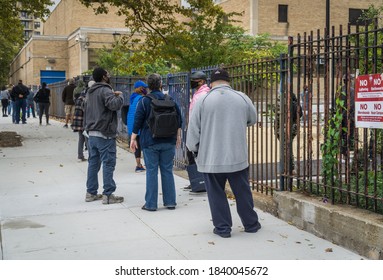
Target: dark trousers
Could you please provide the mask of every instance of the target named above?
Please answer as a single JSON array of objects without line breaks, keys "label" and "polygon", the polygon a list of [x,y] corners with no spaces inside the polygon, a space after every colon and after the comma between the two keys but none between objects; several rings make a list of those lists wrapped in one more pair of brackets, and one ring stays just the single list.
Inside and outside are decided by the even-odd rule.
[{"label": "dark trousers", "polygon": [[22,122],[25,123],[26,123],[26,109],[27,103],[25,99],[17,99],[15,102],[16,111],[15,118],[15,122],[18,124],[20,121],[20,110],[21,108],[22,116]]},{"label": "dark trousers", "polygon": [[187,153],[188,165],[196,164],[195,163],[195,159],[193,153],[187,149]]},{"label": "dark trousers", "polygon": [[136,159],[138,158],[142,158],[141,157],[142,152],[140,143],[139,139],[139,135],[136,136],[137,142],[137,148],[134,153]]},{"label": "dark trousers", "polygon": [[84,147],[86,147],[87,149],[88,143],[87,138],[83,135],[83,131],[78,131],[79,138],[78,139],[78,159],[84,158]]},{"label": "dark trousers", "polygon": [[32,111],[32,115],[34,119],[36,117],[35,112],[35,107],[33,103],[32,104],[28,104],[27,107],[27,117],[30,118],[30,111]]},{"label": "dark trousers", "polygon": [[257,228],[258,224],[258,216],[254,209],[254,204],[248,178],[249,178],[249,173],[248,168],[237,172],[229,173],[203,173],[205,181],[209,204],[212,216],[213,224],[217,232],[222,233],[231,233],[232,219],[229,205],[225,190],[226,181],[228,180],[236,200],[237,212],[246,231],[250,232]]},{"label": "dark trousers", "polygon": [[48,125],[49,121],[49,110],[50,104],[48,103],[38,103],[39,111],[39,121],[41,125],[42,121],[42,117],[44,113],[46,117],[46,122]]}]

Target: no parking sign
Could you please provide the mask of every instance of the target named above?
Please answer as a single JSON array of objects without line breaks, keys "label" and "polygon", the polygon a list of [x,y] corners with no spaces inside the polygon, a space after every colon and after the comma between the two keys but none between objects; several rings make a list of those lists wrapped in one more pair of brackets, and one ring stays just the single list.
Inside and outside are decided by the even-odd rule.
[{"label": "no parking sign", "polygon": [[383,74],[372,74],[368,75],[361,75],[356,78],[355,91],[355,126],[365,128],[383,128]]}]

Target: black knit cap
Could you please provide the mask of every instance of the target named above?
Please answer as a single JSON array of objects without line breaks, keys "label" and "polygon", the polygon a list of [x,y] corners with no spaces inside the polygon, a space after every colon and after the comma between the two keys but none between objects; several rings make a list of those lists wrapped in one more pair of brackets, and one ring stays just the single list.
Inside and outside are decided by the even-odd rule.
[{"label": "black knit cap", "polygon": [[217,81],[218,80],[223,80],[229,82],[230,82],[230,77],[227,71],[221,68],[218,68],[212,72],[210,81],[213,82]]},{"label": "black knit cap", "polygon": [[205,80],[206,82],[207,78],[207,77],[205,73],[201,71],[195,71],[197,72],[193,72],[190,77],[191,80]]}]

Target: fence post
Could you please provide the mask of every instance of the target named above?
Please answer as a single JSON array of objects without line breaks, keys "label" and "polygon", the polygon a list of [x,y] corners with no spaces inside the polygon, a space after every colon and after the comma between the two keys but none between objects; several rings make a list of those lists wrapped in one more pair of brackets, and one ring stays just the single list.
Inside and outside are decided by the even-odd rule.
[{"label": "fence post", "polygon": [[280,173],[279,188],[280,192],[285,190],[284,182],[285,184],[285,163],[284,165],[285,159],[285,135],[284,131],[285,121],[285,102],[286,80],[286,70],[287,72],[286,63],[286,54],[281,54],[279,58],[280,66],[280,81],[279,96],[280,100],[279,104],[280,108],[278,108],[280,113],[279,116],[279,132],[280,150],[279,171]]}]

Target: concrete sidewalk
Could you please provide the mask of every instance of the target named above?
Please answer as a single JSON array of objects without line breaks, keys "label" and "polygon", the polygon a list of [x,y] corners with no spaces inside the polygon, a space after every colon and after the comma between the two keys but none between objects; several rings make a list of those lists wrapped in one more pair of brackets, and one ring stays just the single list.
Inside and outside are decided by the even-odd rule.
[{"label": "concrete sidewalk", "polygon": [[140,209],[144,203],[145,185],[145,173],[134,173],[135,162],[133,154],[118,147],[115,179],[117,186],[116,194],[124,196],[125,200],[122,204],[104,205],[99,201],[88,203],[84,202],[87,162],[78,162],[77,157],[77,134],[68,129],[63,128],[63,123],[52,120],[52,126],[38,126],[38,119],[28,119],[28,124],[16,125],[11,123],[11,118],[1,117],[0,122],[0,131],[15,131],[23,137],[23,146],[12,148],[0,148],[0,171],[1,175],[0,190],[1,250],[0,255],[2,260],[41,260],[45,259],[62,260],[214,260],[222,259],[245,260],[350,260],[366,259],[361,256],[297,228],[267,213],[257,210],[263,228],[256,234],[245,233],[236,212],[235,201],[230,201],[233,219],[232,237],[228,239],[220,238],[212,233],[213,228],[206,195],[193,196],[183,189],[189,182],[185,179],[175,175],[178,206],[174,212],[162,207],[160,193],[159,210],[155,212],[148,212]]}]

